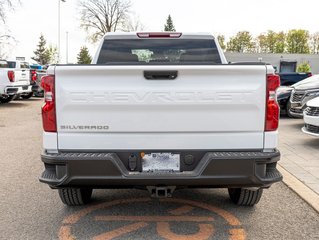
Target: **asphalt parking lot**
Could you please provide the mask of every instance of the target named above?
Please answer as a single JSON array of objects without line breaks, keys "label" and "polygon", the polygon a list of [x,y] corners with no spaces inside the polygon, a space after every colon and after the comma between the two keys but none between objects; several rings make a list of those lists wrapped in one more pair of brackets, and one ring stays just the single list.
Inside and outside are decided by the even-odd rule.
[{"label": "asphalt parking lot", "polygon": [[[139,190],[98,190],[93,193],[93,202],[85,207],[67,207],[62,204],[57,193],[38,181],[43,168],[40,158],[42,139],[41,117],[40,110],[42,99],[33,98],[26,101],[14,101],[5,105],[0,105],[0,179],[2,183],[0,194],[0,239],[7,239],[118,239],[260,239],[319,239],[319,214],[306,203],[283,183],[278,183],[265,191],[259,204],[252,208],[237,207],[230,203],[226,189],[192,189],[176,191],[173,198],[160,200],[150,199],[147,192]],[[294,132],[284,127],[279,130],[282,136],[287,135],[292,142]],[[287,149],[283,153],[290,155]],[[295,155],[291,148],[291,155]]]}]

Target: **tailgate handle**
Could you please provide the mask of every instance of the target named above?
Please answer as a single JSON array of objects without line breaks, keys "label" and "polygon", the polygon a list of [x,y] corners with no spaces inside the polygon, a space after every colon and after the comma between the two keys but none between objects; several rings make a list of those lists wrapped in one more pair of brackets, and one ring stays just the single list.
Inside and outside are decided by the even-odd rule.
[{"label": "tailgate handle", "polygon": [[178,75],[178,71],[144,71],[144,75],[145,79],[150,80],[172,80],[176,79]]}]

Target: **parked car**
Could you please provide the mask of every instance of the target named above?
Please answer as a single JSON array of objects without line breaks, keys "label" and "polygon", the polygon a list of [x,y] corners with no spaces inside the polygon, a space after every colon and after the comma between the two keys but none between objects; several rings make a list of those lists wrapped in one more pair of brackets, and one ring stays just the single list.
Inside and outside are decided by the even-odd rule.
[{"label": "parked car", "polygon": [[89,203],[93,188],[140,188],[147,189],[153,197],[170,197],[175,189],[187,187],[205,188],[210,187],[228,188],[230,199],[237,205],[251,206],[259,202],[264,189],[281,180],[282,176],[275,167],[281,156],[277,148],[279,113],[275,92],[280,85],[280,80],[272,66],[260,63],[228,64],[223,52],[215,38],[209,34],[161,33],[109,33],[102,40],[92,65],[60,65],[48,67],[47,76],[42,78],[42,86],[45,92],[45,103],[42,109],[44,153],[42,155],[45,169],[39,180],[58,190],[62,202],[71,206]]},{"label": "parked car", "polygon": [[309,73],[303,73],[294,72],[290,73],[278,73],[278,74],[280,77],[281,82],[281,86],[290,86],[299,82],[303,80],[312,76],[312,73],[308,72]]},{"label": "parked car", "polygon": [[277,100],[279,104],[280,108],[280,111],[281,115],[287,115],[291,117],[294,117],[289,114],[290,105],[290,102],[289,102],[292,90],[296,87],[301,86],[299,85],[304,85],[310,82],[315,81],[316,81],[316,78],[310,78],[310,77],[290,86],[282,86],[278,88],[276,92],[277,96]]},{"label": "parked car", "polygon": [[283,115],[288,115],[289,111],[289,106],[290,108],[289,102],[290,96],[293,89],[292,85],[291,87],[286,86],[282,86],[278,88],[276,92],[277,98],[278,103],[280,107],[280,114]]},{"label": "parked car", "polygon": [[18,95],[21,94],[26,94],[30,93],[31,89],[30,82],[30,73],[28,68],[24,67],[24,65],[19,64],[19,68],[12,67],[11,63],[8,61],[4,60],[0,60],[0,99],[1,103],[8,103]]},{"label": "parked car", "polygon": [[314,136],[319,137],[319,97],[317,97],[307,102],[307,107],[304,111],[304,119],[305,125],[302,129],[303,132],[310,135]]},{"label": "parked car", "polygon": [[312,77],[308,78],[304,81],[296,84],[297,85],[294,85],[292,90],[289,102],[289,115],[296,118],[302,118],[303,116],[303,112],[306,107],[306,103],[310,100],[318,96],[319,96],[319,75],[313,75]]},{"label": "parked car", "polygon": [[40,65],[30,65],[31,73],[32,76],[31,81],[33,95],[37,97],[43,97],[43,90],[41,86],[41,78],[46,75],[46,70]]},{"label": "parked car", "polygon": [[9,68],[14,69],[16,78],[17,78],[16,82],[18,82],[22,83],[21,80],[25,83],[23,83],[22,92],[21,90],[18,94],[17,92],[17,97],[20,97],[24,99],[28,99],[33,96],[32,89],[30,83],[32,76],[31,76],[29,63],[27,62],[15,60],[8,60],[7,63],[8,61]]}]

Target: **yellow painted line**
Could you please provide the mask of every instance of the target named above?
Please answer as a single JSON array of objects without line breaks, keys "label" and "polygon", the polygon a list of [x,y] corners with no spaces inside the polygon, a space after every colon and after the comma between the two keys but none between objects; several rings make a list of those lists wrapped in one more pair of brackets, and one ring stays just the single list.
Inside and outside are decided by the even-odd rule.
[{"label": "yellow painted line", "polygon": [[183,215],[188,213],[194,209],[194,207],[187,205],[185,205],[183,206],[173,210],[169,211],[170,214],[175,215]]},{"label": "yellow painted line", "polygon": [[242,229],[231,229],[229,230],[231,235],[230,240],[245,240],[246,238],[246,234],[244,230]]},{"label": "yellow painted line", "polygon": [[121,216],[117,215],[119,216],[96,216],[94,219],[97,221],[129,221],[148,222],[211,222],[214,220],[213,217],[190,216]]},{"label": "yellow painted line", "polygon": [[146,227],[148,225],[147,223],[139,222],[140,223],[136,223],[124,226],[109,232],[107,232],[93,238],[93,240],[110,240],[121,236],[131,232],[137,231],[138,229]]},{"label": "yellow painted line", "polygon": [[199,208],[205,209],[215,213],[222,217],[223,218],[232,226],[240,226],[241,224],[241,223],[238,218],[235,217],[235,216],[228,212],[222,209],[205,203],[193,201],[194,200],[178,199],[172,199],[169,198],[165,199],[161,199],[160,201],[164,202],[168,202],[184,204],[195,206]]},{"label": "yellow painted line", "polygon": [[110,202],[103,203],[96,205],[90,206],[80,211],[70,215],[63,220],[64,225],[65,224],[69,224],[71,225],[76,223],[82,218],[86,216],[92,212],[97,210],[105,208],[112,207],[116,205],[123,204],[127,204],[133,202],[148,202],[152,200],[149,198],[140,198],[136,199],[132,198],[134,199],[125,199],[117,200]]},{"label": "yellow painted line", "polygon": [[161,222],[157,224],[157,231],[159,235],[160,236],[165,239],[170,240],[205,240],[211,238],[214,233],[214,229],[212,225],[210,224],[199,224],[199,230],[197,233],[184,235],[185,234],[177,234],[171,231],[169,223],[165,222]]},{"label": "yellow painted line", "polygon": [[277,166],[278,170],[280,171],[283,176],[283,182],[291,189],[296,193],[312,207],[318,212],[319,212],[319,195],[317,194],[303,183],[290,173],[282,167],[278,165]]},{"label": "yellow painted line", "polygon": [[71,230],[71,226],[62,226],[59,231],[59,239],[62,240],[75,240],[76,238],[72,235]]}]

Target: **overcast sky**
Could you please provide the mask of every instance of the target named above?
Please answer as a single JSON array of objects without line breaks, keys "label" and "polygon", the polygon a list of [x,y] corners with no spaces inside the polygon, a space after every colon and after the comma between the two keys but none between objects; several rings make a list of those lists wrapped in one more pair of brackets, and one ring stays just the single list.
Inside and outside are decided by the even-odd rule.
[{"label": "overcast sky", "polygon": [[[250,31],[254,36],[269,29],[277,31],[299,28],[308,30],[312,33],[319,31],[319,13],[318,15],[319,4],[319,0],[269,0],[265,1],[257,0],[195,0],[131,0],[132,4],[132,10],[140,19],[147,31],[162,31],[168,14],[171,14],[175,26],[178,31],[199,32],[210,32],[216,34],[224,34],[227,38],[242,30]],[[22,6],[17,7],[16,11],[8,13],[7,26],[11,33],[18,41],[17,45],[11,52],[10,57],[23,56],[28,59],[32,56],[37,44],[39,40],[40,33],[43,33],[49,44],[57,45],[58,39],[58,0],[21,0]],[[62,62],[65,62],[66,56],[66,32],[69,32],[69,62],[76,62],[76,57],[81,46],[86,45],[93,56],[96,46],[89,43],[86,39],[86,33],[79,28],[80,23],[77,4],[79,0],[66,0],[66,3],[61,2],[61,54]]]}]

